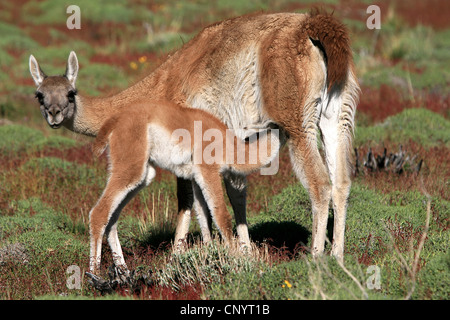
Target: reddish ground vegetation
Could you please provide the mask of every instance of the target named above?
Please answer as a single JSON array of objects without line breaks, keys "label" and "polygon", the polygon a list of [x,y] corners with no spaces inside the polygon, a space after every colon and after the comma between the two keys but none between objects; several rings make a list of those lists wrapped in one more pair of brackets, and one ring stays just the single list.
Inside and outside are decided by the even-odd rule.
[{"label": "reddish ground vegetation", "polygon": [[54,148],[45,149],[41,152],[39,156],[44,157],[56,157],[71,162],[75,162],[79,164],[93,165],[96,160],[93,155],[91,149],[90,144],[86,144],[79,147],[72,148],[63,150]]},{"label": "reddish ground vegetation", "polygon": [[[378,172],[369,172],[359,175],[355,178],[361,183],[366,185],[372,189],[387,193],[394,191],[400,191],[405,192],[415,190],[421,191],[424,190],[434,196],[442,197],[443,199],[450,200],[450,194],[447,181],[450,179],[450,169],[447,162],[450,157],[450,150],[444,146],[428,147],[427,148],[413,141],[410,141],[402,147],[411,156],[417,155],[418,162],[422,158],[424,162],[419,174],[412,172],[405,172],[402,174],[395,174],[391,172],[382,171]],[[388,152],[396,152],[399,146],[395,144],[371,147],[374,155],[382,155],[386,146]],[[362,157],[368,152],[368,146],[362,146],[359,150],[361,166],[363,161]]]},{"label": "reddish ground vegetation", "polygon": [[420,107],[428,109],[445,117],[449,117],[450,105],[450,95],[445,96],[424,91],[420,92],[416,92],[412,97],[394,87],[388,85],[382,84],[378,90],[377,88],[363,87],[362,90],[361,99],[357,109],[357,113],[362,113],[368,117],[370,123],[382,121],[388,117],[396,114],[408,108],[418,108]]},{"label": "reddish ground vegetation", "polygon": [[[316,6],[325,8],[328,11],[333,11],[337,16],[341,17],[345,12],[345,17],[359,20],[368,18],[370,16],[366,12],[368,5],[376,5],[380,7],[382,23],[387,18],[390,10],[394,10],[396,15],[400,17],[405,22],[412,27],[420,24],[433,27],[434,29],[441,30],[450,27],[450,21],[448,18],[450,15],[450,7],[447,0],[430,0],[426,1],[416,0],[375,0],[369,4],[358,0],[347,0],[341,1],[337,4],[325,4],[318,1]],[[287,6],[287,11],[308,10],[313,6],[309,3],[293,3]]]},{"label": "reddish ground vegetation", "polygon": [[450,7],[447,0],[434,0],[420,1],[400,0],[394,1],[384,0],[382,3],[383,7],[385,6],[394,5],[397,14],[399,14],[411,27],[420,24],[430,26],[436,29],[444,29],[450,27]]}]

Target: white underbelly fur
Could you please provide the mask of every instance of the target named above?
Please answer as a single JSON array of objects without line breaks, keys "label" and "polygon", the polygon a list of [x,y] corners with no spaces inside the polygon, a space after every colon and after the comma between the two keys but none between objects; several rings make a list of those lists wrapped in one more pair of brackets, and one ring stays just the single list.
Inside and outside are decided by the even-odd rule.
[{"label": "white underbelly fur", "polygon": [[192,151],[188,148],[182,148],[181,144],[177,144],[174,140],[171,132],[168,131],[163,127],[153,124],[148,127],[150,154],[149,162],[152,163],[161,168],[169,171],[180,177],[187,179],[192,179],[193,174]]}]

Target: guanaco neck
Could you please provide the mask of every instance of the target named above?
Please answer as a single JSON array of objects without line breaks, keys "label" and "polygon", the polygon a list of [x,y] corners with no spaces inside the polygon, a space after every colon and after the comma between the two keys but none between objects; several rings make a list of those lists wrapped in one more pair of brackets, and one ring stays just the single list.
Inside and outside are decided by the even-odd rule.
[{"label": "guanaco neck", "polygon": [[159,72],[154,72],[135,84],[114,95],[106,97],[90,97],[78,94],[75,96],[75,110],[72,119],[66,122],[65,127],[74,132],[85,135],[95,137],[107,119],[119,112],[127,112],[127,108],[137,101],[141,101],[147,98],[152,99],[163,96],[163,87],[158,76]]},{"label": "guanaco neck", "polygon": [[106,120],[112,115],[114,110],[108,110],[107,105],[110,104],[107,99],[86,97],[78,94],[75,98],[75,108],[73,116],[71,120],[65,123],[65,127],[74,132],[85,135],[95,137]]}]

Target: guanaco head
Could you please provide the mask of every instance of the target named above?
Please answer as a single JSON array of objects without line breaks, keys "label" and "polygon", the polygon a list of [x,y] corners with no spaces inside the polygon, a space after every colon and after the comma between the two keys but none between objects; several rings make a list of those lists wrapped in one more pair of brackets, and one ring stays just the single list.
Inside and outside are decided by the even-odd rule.
[{"label": "guanaco head", "polygon": [[48,76],[43,72],[34,56],[30,54],[29,66],[32,77],[37,87],[36,93],[36,97],[39,102],[41,113],[51,127],[55,129],[60,127],[63,123],[71,120],[74,114],[76,105],[75,97],[77,93],[75,85],[78,72],[78,61],[75,52],[72,51],[69,56],[65,74],[61,76]]}]

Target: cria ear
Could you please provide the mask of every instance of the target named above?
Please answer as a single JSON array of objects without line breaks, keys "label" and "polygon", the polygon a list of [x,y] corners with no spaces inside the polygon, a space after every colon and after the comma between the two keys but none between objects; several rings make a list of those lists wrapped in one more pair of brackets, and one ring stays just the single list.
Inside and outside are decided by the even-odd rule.
[{"label": "cria ear", "polygon": [[75,88],[75,84],[79,68],[78,61],[77,57],[74,51],[71,51],[69,55],[68,61],[67,64],[65,76],[70,81],[71,85]]},{"label": "cria ear", "polygon": [[29,62],[29,66],[30,72],[35,83],[38,88],[41,84],[42,84],[43,80],[47,77],[41,69],[37,61],[33,55],[30,55]]}]

